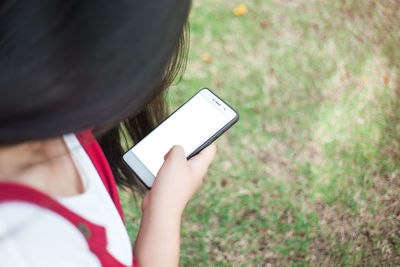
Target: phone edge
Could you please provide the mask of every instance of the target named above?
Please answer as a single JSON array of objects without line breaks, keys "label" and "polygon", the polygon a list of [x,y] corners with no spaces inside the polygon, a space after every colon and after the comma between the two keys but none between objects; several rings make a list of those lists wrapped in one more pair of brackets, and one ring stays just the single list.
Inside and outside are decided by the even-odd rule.
[{"label": "phone edge", "polygon": [[237,122],[239,121],[239,113],[231,106],[216,94],[211,90],[208,88],[202,88],[198,93],[205,89],[209,91],[210,92],[231,109],[235,112],[235,117],[222,128],[201,145],[190,154],[187,156],[187,160],[193,157],[198,154],[198,153],[217,139]]}]

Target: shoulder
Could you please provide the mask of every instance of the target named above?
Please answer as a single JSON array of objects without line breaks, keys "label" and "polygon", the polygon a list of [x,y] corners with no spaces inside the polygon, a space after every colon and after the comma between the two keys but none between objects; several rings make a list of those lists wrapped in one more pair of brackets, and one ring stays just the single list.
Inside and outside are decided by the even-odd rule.
[{"label": "shoulder", "polygon": [[48,210],[32,204],[17,202],[0,203],[0,257],[4,266],[55,266],[56,262],[58,266],[101,266],[95,255],[90,252],[86,241],[81,233],[71,223],[61,216]]}]

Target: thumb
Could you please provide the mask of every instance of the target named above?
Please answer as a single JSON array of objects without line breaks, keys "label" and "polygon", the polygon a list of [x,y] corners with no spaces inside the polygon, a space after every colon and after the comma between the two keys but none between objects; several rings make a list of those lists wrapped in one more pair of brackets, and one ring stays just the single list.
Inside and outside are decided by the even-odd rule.
[{"label": "thumb", "polygon": [[184,150],[182,146],[178,145],[174,145],[166,154],[165,153],[164,160],[167,161],[175,159],[182,159],[182,158],[186,160],[186,158]]}]

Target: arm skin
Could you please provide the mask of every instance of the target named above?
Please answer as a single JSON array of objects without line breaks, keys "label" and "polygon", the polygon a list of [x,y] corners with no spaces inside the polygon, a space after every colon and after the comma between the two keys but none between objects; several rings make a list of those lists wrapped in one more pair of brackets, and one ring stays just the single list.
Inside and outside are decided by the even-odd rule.
[{"label": "arm skin", "polygon": [[143,200],[142,207],[143,213],[137,238],[134,249],[136,258],[140,267],[165,266],[179,266],[180,244],[180,226],[182,213],[187,203],[202,183],[205,174],[216,152],[216,148],[215,144],[211,144],[197,155],[189,160],[186,159],[183,148],[179,146],[175,146],[166,154],[164,163],[159,172],[151,190]]}]

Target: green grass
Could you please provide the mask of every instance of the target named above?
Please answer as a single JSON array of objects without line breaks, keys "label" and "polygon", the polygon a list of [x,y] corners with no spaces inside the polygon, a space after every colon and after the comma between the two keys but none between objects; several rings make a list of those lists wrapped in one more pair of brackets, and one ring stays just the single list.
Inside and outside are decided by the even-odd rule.
[{"label": "green grass", "polygon": [[[218,141],[219,151],[202,187],[188,205],[183,216],[181,266],[280,266],[337,265],[341,266],[366,265],[395,265],[400,263],[400,117],[398,93],[400,89],[400,19],[399,5],[394,1],[330,1],[314,0],[280,1],[256,0],[244,2],[249,12],[239,18],[231,12],[241,1],[195,1],[190,19],[191,27],[191,44],[187,69],[182,81],[170,89],[169,98],[173,110],[201,88],[209,87],[239,111],[241,120]],[[122,198],[129,233],[134,241],[140,218],[140,210],[125,193]],[[211,62],[202,61],[204,55],[211,56]]]}]

